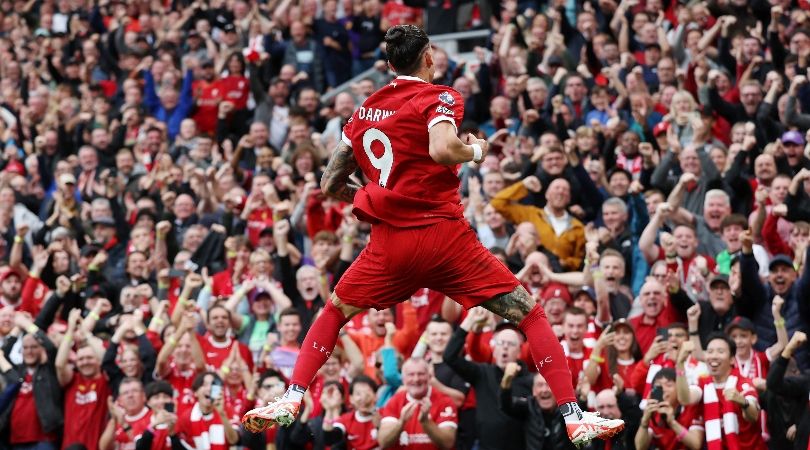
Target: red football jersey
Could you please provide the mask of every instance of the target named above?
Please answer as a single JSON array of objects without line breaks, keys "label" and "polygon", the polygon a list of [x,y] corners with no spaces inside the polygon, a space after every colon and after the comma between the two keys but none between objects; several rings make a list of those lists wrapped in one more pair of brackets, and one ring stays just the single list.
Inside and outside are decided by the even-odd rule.
[{"label": "red football jersey", "polygon": [[174,392],[174,398],[177,408],[177,415],[180,416],[190,410],[197,401],[192,386],[194,378],[197,376],[198,372],[193,366],[186,370],[180,369],[173,360],[169,365],[169,372],[163,379],[172,385]]},{"label": "red football jersey", "polygon": [[26,370],[24,378],[14,402],[10,420],[11,430],[9,438],[11,444],[20,444],[44,441],[55,442],[57,437],[53,434],[45,434],[42,428],[37,411],[33,391],[33,385],[32,372]]},{"label": "red football jersey", "polygon": [[[648,431],[652,437],[652,444],[661,450],[685,450],[687,447],[681,442],[676,439],[676,434],[665,422],[658,413],[654,413],[652,420],[650,419]],[[689,405],[691,406],[680,407],[681,411],[676,420],[680,425],[690,430],[704,430],[702,412],[699,405]]]},{"label": "red football jersey", "polygon": [[76,371],[71,382],[67,387],[65,398],[65,422],[62,449],[76,443],[81,443],[89,450],[96,450],[105,425],[108,410],[107,398],[111,393],[108,380],[104,374],[100,374],[93,379],[86,378]]},{"label": "red football jersey", "polygon": [[242,358],[248,365],[249,370],[253,372],[254,364],[252,354],[248,347],[236,340],[231,338],[225,343],[218,343],[208,334],[203,336],[197,335],[198,341],[202,349],[209,370],[219,370],[222,366],[222,364],[229,355],[231,351],[232,345],[238,345]]},{"label": "red football jersey", "polygon": [[145,406],[142,411],[134,416],[124,415],[125,422],[131,427],[128,435],[121,425],[116,426],[114,437],[115,445],[115,450],[135,450],[135,444],[139,439],[145,430],[150,426],[151,420],[151,410]]},{"label": "red football jersey", "polygon": [[362,417],[356,412],[348,412],[337,418],[334,422],[334,428],[340,428],[343,432],[345,437],[346,447],[347,450],[371,450],[379,448],[377,440],[377,429],[371,417]]},{"label": "red football jersey", "polygon": [[[412,416],[404,425],[397,443],[390,448],[398,450],[403,449],[433,450],[438,448],[430,439],[423,429],[418,419],[419,413],[418,407]],[[458,423],[457,410],[451,398],[437,390],[431,388],[428,394],[431,402],[430,415],[437,427],[448,427],[457,428]],[[380,411],[381,423],[392,421],[398,421],[402,408],[414,399],[404,391],[400,391],[391,398]]]},{"label": "red football jersey", "polygon": [[352,147],[357,164],[370,181],[354,198],[354,213],[362,220],[372,223],[384,222],[395,227],[411,227],[428,225],[450,218],[463,218],[463,209],[460,202],[458,170],[459,166],[447,166],[436,163],[429,154],[429,128],[445,120],[458,129],[464,116],[464,102],[459,93],[449,87],[431,84],[415,77],[399,76],[389,84],[372,94],[352,116],[344,127],[342,141]]}]

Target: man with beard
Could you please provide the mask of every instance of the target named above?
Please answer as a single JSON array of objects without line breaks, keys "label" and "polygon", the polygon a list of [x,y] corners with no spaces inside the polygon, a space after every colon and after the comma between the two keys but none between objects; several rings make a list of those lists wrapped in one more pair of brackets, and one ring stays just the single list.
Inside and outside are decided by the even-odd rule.
[{"label": "man with beard", "polygon": [[[749,230],[740,236],[742,242],[741,271],[742,288],[741,295],[736,301],[738,308],[745,307],[752,313],[750,317],[754,322],[758,339],[755,349],[762,351],[774,344],[777,339],[773,316],[770,305],[776,295],[781,296],[785,301],[782,313],[785,318],[783,325],[787,328],[789,334],[807,330],[810,319],[810,309],[807,305],[807,300],[810,296],[810,264],[806,264],[800,277],[796,270],[790,257],[781,254],[773,257],[769,264],[768,282],[764,285],[758,275],[758,268],[753,253],[753,237]],[[804,347],[797,350],[796,359],[800,368],[805,369],[810,367],[810,354]],[[809,247],[805,252],[810,253]]]},{"label": "man with beard", "polygon": [[525,421],[525,430],[526,448],[533,449],[571,450],[576,448],[566,437],[565,425],[562,415],[559,411],[556,400],[546,381],[540,373],[536,374],[533,381],[531,397],[513,395],[512,385],[515,375],[520,371],[520,365],[511,362],[506,368],[500,386],[501,410],[513,418]]},{"label": "man with beard", "polygon": [[791,177],[796,175],[803,168],[810,169],[810,159],[802,153],[805,146],[805,142],[803,137],[799,131],[791,130],[786,132],[781,136],[782,148],[784,153],[783,157],[777,159],[777,164],[784,169],[786,165],[788,170],[782,170],[779,172],[789,174]]},{"label": "man with beard", "polygon": [[[364,358],[365,364],[364,373],[377,382],[381,381],[378,375],[377,364],[381,362],[378,356],[378,350],[385,344],[386,324],[394,322],[393,308],[379,310],[369,309],[367,315],[367,329],[359,331],[346,331],[345,333],[359,348]],[[404,302],[402,321],[403,325],[393,337],[391,344],[401,356],[409,354],[414,345],[419,338],[417,314],[410,302]],[[344,332],[340,332],[341,338],[344,336]]]},{"label": "man with beard", "polygon": [[0,307],[10,306],[17,310],[21,306],[22,306],[20,301],[23,283],[21,274],[17,271],[7,266],[0,274]]},{"label": "man with beard", "polygon": [[[232,338],[230,334],[231,330],[231,315],[233,313],[220,304],[216,304],[208,309],[206,325],[207,333],[202,336],[197,336],[199,342],[203,352],[208,367],[218,368],[222,366],[223,361],[228,357],[234,344],[239,346],[239,351],[243,360],[247,362],[251,372],[253,369],[253,360],[251,352],[247,346]],[[194,307],[194,303],[184,299],[181,297],[177,303],[186,304],[190,303]],[[202,280],[196,280],[197,286],[202,285]],[[187,284],[189,280],[187,277]]]},{"label": "man with beard", "polygon": [[[69,314],[67,330],[59,346],[55,361],[56,373],[59,384],[65,391],[65,423],[63,439],[63,448],[76,444],[82,445],[89,450],[96,450],[103,430],[103,424],[108,410],[107,399],[111,392],[107,378],[101,371],[100,349],[95,348],[91,340],[84,339],[84,332],[78,333],[81,319],[81,309],[72,309]],[[69,357],[75,336],[76,341],[84,340],[77,348],[74,367],[69,364]]]},{"label": "man with beard", "polygon": [[[734,359],[736,352],[736,346],[732,340],[723,334],[715,334],[710,337],[704,354],[710,375],[699,377],[697,384],[690,384],[684,373],[684,364],[694,350],[694,345],[690,342],[684,343],[679,353],[676,368],[676,386],[678,402],[683,405],[691,405],[702,404],[703,407],[708,449],[733,448],[744,450],[760,450],[766,448],[761,436],[757,421],[760,411],[757,392],[750,379],[732,373]],[[732,416],[737,420],[728,420]]]}]

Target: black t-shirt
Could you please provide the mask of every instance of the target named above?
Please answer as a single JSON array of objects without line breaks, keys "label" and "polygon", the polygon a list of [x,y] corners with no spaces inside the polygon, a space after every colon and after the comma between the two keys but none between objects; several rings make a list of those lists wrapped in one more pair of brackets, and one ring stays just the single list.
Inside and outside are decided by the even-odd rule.
[{"label": "black t-shirt", "polygon": [[352,30],[359,35],[358,44],[358,48],[360,55],[376,50],[384,39],[384,35],[380,28],[380,16],[370,17],[364,15],[360,15],[354,18],[352,25]]}]

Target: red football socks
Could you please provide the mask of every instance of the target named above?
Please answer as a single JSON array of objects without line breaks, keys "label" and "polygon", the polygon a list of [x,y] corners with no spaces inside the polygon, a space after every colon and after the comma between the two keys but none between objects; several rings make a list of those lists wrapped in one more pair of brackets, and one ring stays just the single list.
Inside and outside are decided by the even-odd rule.
[{"label": "red football socks", "polygon": [[544,309],[537,303],[519,325],[519,327],[527,337],[532,356],[540,372],[546,380],[556,399],[559,406],[571,402],[577,402],[574,388],[571,384],[571,376],[567,361],[562,348],[546,317]]},{"label": "red football socks", "polygon": [[341,311],[334,306],[329,299],[322,312],[312,324],[302,344],[293,372],[290,382],[305,389],[309,386],[318,371],[328,359],[335,347],[340,329],[349,321]]}]

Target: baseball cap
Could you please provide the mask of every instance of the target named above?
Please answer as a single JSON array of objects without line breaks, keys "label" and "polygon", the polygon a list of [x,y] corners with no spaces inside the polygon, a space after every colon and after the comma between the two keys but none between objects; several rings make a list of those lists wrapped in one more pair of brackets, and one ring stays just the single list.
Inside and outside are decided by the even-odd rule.
[{"label": "baseball cap", "polygon": [[657,137],[663,133],[667,132],[669,128],[669,123],[664,121],[662,121],[655,125],[653,129],[653,133],[655,137]]},{"label": "baseball cap", "polygon": [[573,301],[569,291],[564,285],[557,283],[551,283],[544,289],[541,295],[541,299],[544,303],[549,300],[557,298],[561,299],[570,305]]},{"label": "baseball cap", "polygon": [[76,179],[74,175],[70,173],[64,173],[59,176],[59,183],[63,185],[70,184],[76,184]]},{"label": "baseball cap", "polygon": [[223,31],[227,33],[228,32],[236,32],[236,28],[233,23],[228,23],[223,26]]},{"label": "baseball cap", "polygon": [[804,139],[801,133],[797,131],[791,130],[792,131],[787,131],[782,135],[781,140],[782,143],[792,143],[798,145],[804,145],[805,143]]},{"label": "baseball cap", "polygon": [[596,299],[596,295],[594,291],[594,289],[589,286],[586,285],[581,287],[578,291],[573,294],[572,299],[578,298],[580,294],[584,294],[588,296],[591,300],[595,301]]},{"label": "baseball cap", "polygon": [[80,256],[85,257],[93,257],[100,251],[100,247],[98,245],[94,244],[88,244],[84,246],[83,246],[80,251]]},{"label": "baseball cap", "polygon": [[749,319],[745,317],[741,316],[737,316],[727,325],[725,329],[725,333],[728,334],[734,329],[737,328],[755,333],[755,328],[753,322]]},{"label": "baseball cap", "polygon": [[786,255],[782,254],[778,254],[771,259],[769,263],[769,270],[774,270],[775,267],[780,264],[783,264],[795,269],[792,259]]},{"label": "baseball cap", "polygon": [[262,288],[257,288],[255,289],[254,289],[250,296],[250,302],[252,303],[256,301],[260,296],[265,296],[271,299],[272,300],[270,293],[266,290]]},{"label": "baseball cap", "polygon": [[99,284],[91,284],[93,285],[88,285],[85,289],[84,293],[84,297],[88,299],[95,297],[106,297],[107,295],[106,290]]},{"label": "baseball cap", "polygon": [[7,266],[1,269],[0,270],[0,282],[5,281],[8,277],[12,276],[16,276],[22,279],[22,275],[18,270],[13,268],[9,266]]},{"label": "baseball cap", "polygon": [[194,37],[199,38],[200,36],[199,32],[197,30],[193,29],[189,31],[187,35],[187,38],[191,38]]},{"label": "baseball cap", "polygon": [[113,227],[116,225],[115,220],[111,217],[100,217],[91,221],[93,226],[101,225]]},{"label": "baseball cap", "polygon": [[25,169],[23,164],[17,161],[10,161],[5,167],[4,172],[15,173],[19,175],[25,175]]},{"label": "baseball cap", "polygon": [[713,286],[715,283],[720,282],[724,283],[728,286],[730,286],[729,282],[729,278],[728,275],[724,274],[717,274],[710,278],[709,283],[709,287]]}]

